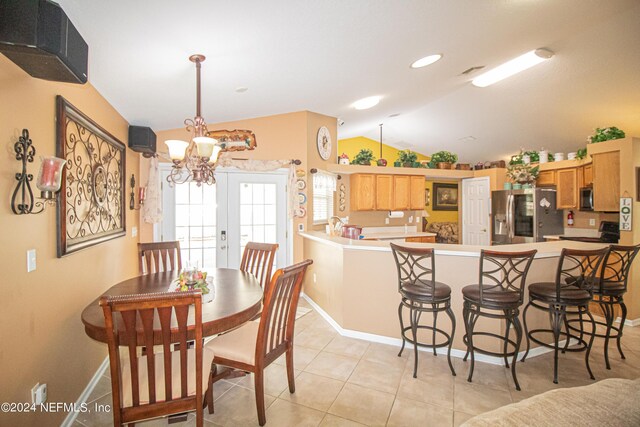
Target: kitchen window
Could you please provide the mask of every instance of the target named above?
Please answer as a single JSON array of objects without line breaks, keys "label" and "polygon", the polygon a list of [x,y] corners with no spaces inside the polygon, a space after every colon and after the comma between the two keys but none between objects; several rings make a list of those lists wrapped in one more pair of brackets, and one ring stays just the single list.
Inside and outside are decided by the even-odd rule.
[{"label": "kitchen window", "polygon": [[336,177],[332,174],[319,171],[313,175],[313,224],[326,224],[331,216],[333,216],[334,208],[334,194],[336,190]]}]

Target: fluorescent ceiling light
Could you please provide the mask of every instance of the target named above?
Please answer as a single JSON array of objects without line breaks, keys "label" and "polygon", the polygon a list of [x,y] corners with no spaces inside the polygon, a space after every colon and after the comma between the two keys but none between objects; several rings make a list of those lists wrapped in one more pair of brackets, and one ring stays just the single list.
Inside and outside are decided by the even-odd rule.
[{"label": "fluorescent ceiling light", "polygon": [[436,62],[442,58],[442,54],[433,54],[435,55],[430,55],[423,58],[417,60],[411,64],[411,68],[421,68],[432,64]]},{"label": "fluorescent ceiling light", "polygon": [[353,104],[353,107],[358,110],[362,110],[371,108],[377,105],[380,101],[382,97],[380,96],[373,96],[365,98],[364,98],[357,101]]},{"label": "fluorescent ceiling light", "polygon": [[478,87],[485,87],[495,83],[540,63],[553,57],[554,53],[546,49],[537,49],[528,52],[503,64],[480,75],[472,80],[472,84]]}]

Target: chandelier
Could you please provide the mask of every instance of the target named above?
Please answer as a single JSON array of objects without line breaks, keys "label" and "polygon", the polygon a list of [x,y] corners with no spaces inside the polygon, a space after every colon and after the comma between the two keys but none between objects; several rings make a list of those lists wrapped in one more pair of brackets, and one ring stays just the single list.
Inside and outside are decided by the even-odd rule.
[{"label": "chandelier", "polygon": [[209,132],[205,121],[201,114],[201,64],[205,59],[204,55],[197,54],[189,57],[190,61],[196,64],[196,83],[197,87],[196,116],[192,119],[188,118],[184,122],[187,132],[191,133],[192,137],[190,142],[179,140],[169,140],[165,141],[169,151],[169,156],[173,162],[173,166],[167,180],[170,185],[177,184],[182,184],[189,181],[194,182],[199,186],[203,183],[211,185],[215,183],[214,172],[218,156],[221,150],[221,146],[217,140],[208,136]]}]

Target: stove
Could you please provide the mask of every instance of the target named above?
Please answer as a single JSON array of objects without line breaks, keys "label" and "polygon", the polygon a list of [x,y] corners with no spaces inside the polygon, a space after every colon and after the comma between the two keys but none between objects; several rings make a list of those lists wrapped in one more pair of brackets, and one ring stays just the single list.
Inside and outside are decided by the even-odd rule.
[{"label": "stove", "polygon": [[584,237],[564,236],[560,236],[560,240],[564,240],[585,242],[592,243],[612,243],[617,244],[620,238],[619,223],[610,221],[601,221],[599,228],[599,230],[601,233],[600,237]]}]

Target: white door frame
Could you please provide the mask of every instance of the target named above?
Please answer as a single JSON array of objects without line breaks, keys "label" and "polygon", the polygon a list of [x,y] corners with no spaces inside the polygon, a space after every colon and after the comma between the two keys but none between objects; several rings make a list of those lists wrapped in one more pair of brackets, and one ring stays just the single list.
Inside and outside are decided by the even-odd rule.
[{"label": "white door frame", "polygon": [[486,182],[488,190],[487,215],[487,222],[488,226],[486,232],[488,237],[488,241],[487,245],[491,245],[491,186],[490,177],[486,177],[468,178],[462,179],[462,186],[461,191],[462,195],[461,200],[462,217],[461,226],[461,244],[467,244],[465,241],[465,226],[466,228],[465,219],[465,197],[466,193],[465,191],[466,187],[472,182],[477,182],[482,181]]}]

